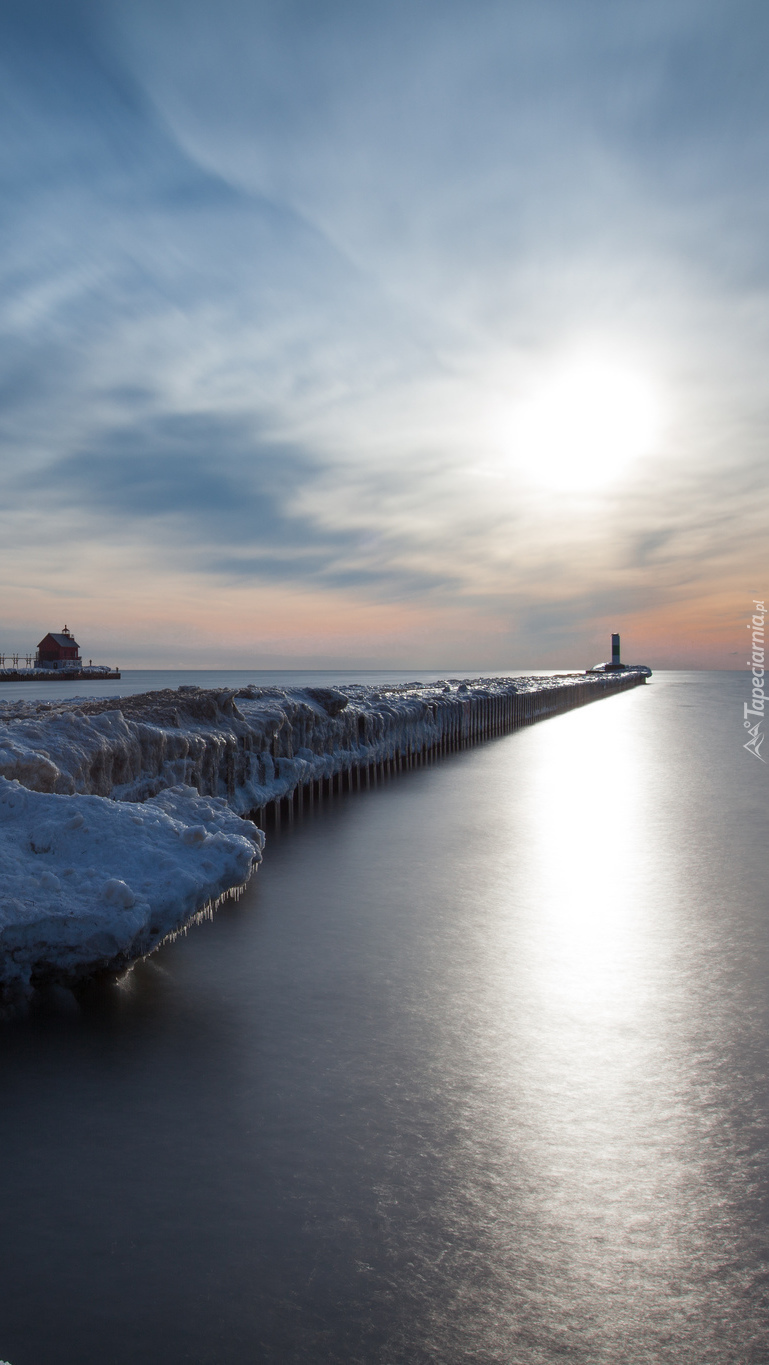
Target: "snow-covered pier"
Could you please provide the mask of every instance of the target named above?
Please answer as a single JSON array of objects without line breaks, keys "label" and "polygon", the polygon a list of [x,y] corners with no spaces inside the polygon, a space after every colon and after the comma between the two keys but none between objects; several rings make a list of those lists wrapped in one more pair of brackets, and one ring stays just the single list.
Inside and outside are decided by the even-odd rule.
[{"label": "snow-covered pier", "polygon": [[[645,676],[629,673],[620,677],[588,677],[583,674],[401,685],[380,689],[346,687],[347,706],[337,718],[338,742],[329,751],[325,737],[301,712],[275,734],[272,748],[274,763],[269,800],[259,803],[251,812],[258,825],[280,824],[337,793],[361,789],[445,755],[646,682]],[[334,690],[314,692],[314,699],[333,710],[339,703],[340,694]]]},{"label": "snow-covered pier", "polygon": [[258,826],[291,819],[306,806],[511,730],[644,683],[645,675],[628,671],[621,674],[502,678],[364,687],[286,689],[254,686],[219,692],[190,687],[107,700],[0,702],[0,857],[4,872],[0,895],[0,984],[22,987],[46,977],[67,980],[98,970],[115,969],[143,955],[244,884],[260,857],[265,837]]},{"label": "snow-covered pier", "polygon": [[120,681],[122,676],[119,670],[106,667],[88,666],[58,670],[33,667],[20,667],[0,667],[0,682],[28,682],[32,683],[47,682],[99,681],[107,680]]}]

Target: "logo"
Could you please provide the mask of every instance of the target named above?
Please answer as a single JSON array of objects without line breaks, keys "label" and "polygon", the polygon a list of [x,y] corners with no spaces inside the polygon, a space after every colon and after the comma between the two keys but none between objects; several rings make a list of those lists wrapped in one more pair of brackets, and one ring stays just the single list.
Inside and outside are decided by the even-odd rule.
[{"label": "logo", "polygon": [[[761,721],[758,721],[755,726],[749,728],[750,740],[742,746],[761,760],[765,761],[760,752],[760,748],[765,736],[761,732]],[[749,722],[746,722],[746,726],[749,727]]]},{"label": "logo", "polygon": [[766,762],[760,751],[764,736],[761,728],[764,720],[765,704],[764,679],[765,675],[764,662],[764,626],[766,613],[764,602],[753,599],[755,611],[746,628],[752,632],[752,643],[751,658],[746,662],[751,670],[751,701],[743,704],[743,724],[751,737],[742,747],[761,761]]}]

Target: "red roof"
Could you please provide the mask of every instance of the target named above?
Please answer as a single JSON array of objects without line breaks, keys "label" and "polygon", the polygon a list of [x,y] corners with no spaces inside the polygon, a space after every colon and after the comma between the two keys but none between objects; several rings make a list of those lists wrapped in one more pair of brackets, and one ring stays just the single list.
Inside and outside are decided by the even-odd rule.
[{"label": "red roof", "polygon": [[64,651],[77,655],[79,648],[77,641],[68,633],[50,633],[50,631],[38,645],[38,650],[45,650],[57,653]]}]

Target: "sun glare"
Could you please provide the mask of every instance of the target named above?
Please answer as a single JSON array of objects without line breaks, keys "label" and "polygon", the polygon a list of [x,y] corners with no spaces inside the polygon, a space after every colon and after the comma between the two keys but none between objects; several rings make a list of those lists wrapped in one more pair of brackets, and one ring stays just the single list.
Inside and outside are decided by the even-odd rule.
[{"label": "sun glare", "polygon": [[518,405],[506,434],[505,448],[522,472],[538,483],[557,490],[590,490],[599,488],[621,475],[633,459],[652,451],[661,427],[661,404],[652,384],[641,374],[608,360],[591,358],[567,363],[541,383]]}]

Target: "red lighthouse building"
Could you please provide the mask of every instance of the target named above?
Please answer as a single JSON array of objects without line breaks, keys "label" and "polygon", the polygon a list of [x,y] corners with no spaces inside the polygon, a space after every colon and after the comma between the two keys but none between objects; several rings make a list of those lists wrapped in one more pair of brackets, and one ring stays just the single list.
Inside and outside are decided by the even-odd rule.
[{"label": "red lighthouse building", "polygon": [[66,625],[61,633],[48,633],[38,645],[34,667],[48,669],[79,669],[83,666],[79,653],[79,646]]}]

